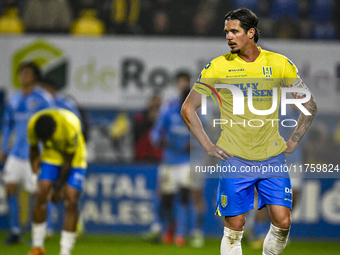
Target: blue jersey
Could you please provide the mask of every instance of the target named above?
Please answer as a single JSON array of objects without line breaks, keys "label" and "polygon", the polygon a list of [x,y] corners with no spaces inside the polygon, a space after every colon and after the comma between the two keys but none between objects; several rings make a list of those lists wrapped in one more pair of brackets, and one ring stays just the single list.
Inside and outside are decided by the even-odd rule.
[{"label": "blue jersey", "polygon": [[[29,95],[25,95],[21,92],[16,93],[12,95],[8,101],[4,112],[2,132],[3,136],[2,152],[6,154],[12,155],[25,160],[29,158],[29,148],[27,136],[27,125],[29,120],[32,115],[40,110],[51,107],[54,107],[55,105],[53,97],[46,91],[36,86]],[[13,145],[11,149],[9,147],[9,140],[12,130],[14,133],[14,141]]]},{"label": "blue jersey", "polygon": [[66,96],[59,94],[56,95],[55,100],[56,106],[61,108],[66,109],[72,112],[79,118],[81,118],[79,111],[75,102],[70,98]]},{"label": "blue jersey", "polygon": [[176,98],[162,107],[159,117],[156,122],[154,127],[151,132],[151,139],[154,144],[160,144],[163,139],[165,143],[165,148],[163,154],[163,164],[182,164],[190,162],[190,152],[189,148],[190,144],[190,133],[184,122],[181,117],[180,112],[181,107],[180,98]]}]

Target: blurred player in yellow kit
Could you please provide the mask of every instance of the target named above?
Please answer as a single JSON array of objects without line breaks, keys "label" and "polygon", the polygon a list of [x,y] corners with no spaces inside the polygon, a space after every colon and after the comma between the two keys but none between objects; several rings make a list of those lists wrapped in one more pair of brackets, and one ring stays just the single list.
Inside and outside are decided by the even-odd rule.
[{"label": "blurred player in yellow kit", "polygon": [[[38,191],[35,202],[33,214],[32,237],[32,248],[28,255],[40,255],[45,254],[44,245],[44,241],[46,234],[46,207],[49,195],[54,203],[64,198],[65,219],[60,242],[61,248],[60,255],[70,255],[76,239],[76,226],[78,218],[78,203],[85,178],[85,173],[87,165],[86,160],[86,147],[83,135],[81,129],[81,123],[78,117],[68,110],[54,108],[40,111],[31,118],[28,124],[28,138],[30,146],[30,159],[32,167],[34,173],[37,173],[41,167],[38,186]],[[39,143],[43,144],[41,154],[39,148]]]}]

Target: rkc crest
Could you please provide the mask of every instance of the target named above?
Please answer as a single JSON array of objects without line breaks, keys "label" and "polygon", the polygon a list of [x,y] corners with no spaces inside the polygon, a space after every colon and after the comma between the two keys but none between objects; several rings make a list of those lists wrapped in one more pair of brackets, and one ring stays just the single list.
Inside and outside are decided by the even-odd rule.
[{"label": "rkc crest", "polygon": [[221,205],[223,208],[227,206],[228,202],[227,200],[227,196],[225,195],[221,195]]},{"label": "rkc crest", "polygon": [[263,66],[263,72],[264,76],[268,78],[272,76],[272,68],[269,66]]}]

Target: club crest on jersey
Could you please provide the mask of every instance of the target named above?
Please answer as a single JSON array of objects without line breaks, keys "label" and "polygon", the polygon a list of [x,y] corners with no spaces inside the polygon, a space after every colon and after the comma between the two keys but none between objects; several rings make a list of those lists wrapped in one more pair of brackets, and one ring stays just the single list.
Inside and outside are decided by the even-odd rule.
[{"label": "club crest on jersey", "polygon": [[226,207],[228,203],[227,198],[227,196],[225,195],[221,195],[221,205],[224,209]]},{"label": "club crest on jersey", "polygon": [[270,78],[272,75],[272,68],[269,66],[264,66],[263,69],[263,73],[266,78]]},{"label": "club crest on jersey", "polygon": [[32,100],[31,99],[28,103],[28,108],[30,109],[34,109],[36,106],[36,102],[35,102]]}]

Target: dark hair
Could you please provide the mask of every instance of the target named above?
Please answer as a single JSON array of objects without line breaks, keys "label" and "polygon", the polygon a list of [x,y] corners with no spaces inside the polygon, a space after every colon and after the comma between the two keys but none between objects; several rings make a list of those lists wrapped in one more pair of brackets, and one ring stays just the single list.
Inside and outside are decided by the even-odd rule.
[{"label": "dark hair", "polygon": [[191,77],[190,76],[189,72],[185,71],[181,71],[177,73],[176,77],[176,81],[180,78],[187,78],[189,81]]},{"label": "dark hair", "polygon": [[42,80],[41,79],[41,72],[39,67],[33,62],[25,62],[21,64],[20,65],[18,68],[18,73],[20,73],[23,69],[28,68],[29,68],[33,71],[36,81]]},{"label": "dark hair", "polygon": [[39,140],[47,141],[53,134],[56,128],[56,123],[54,119],[49,115],[47,114],[43,114],[45,115],[40,116],[36,122],[34,129],[35,129],[35,132]]},{"label": "dark hair", "polygon": [[255,34],[253,38],[256,44],[258,40],[261,32],[257,27],[259,20],[257,16],[250,10],[247,8],[241,8],[229,12],[224,16],[225,21],[228,20],[238,20],[240,21],[240,25],[244,30],[247,33],[250,28],[254,28],[255,30]]}]

